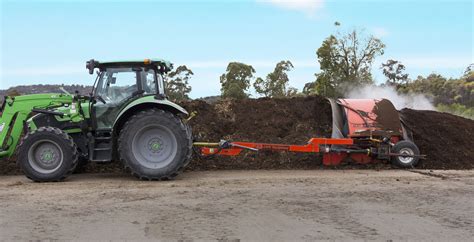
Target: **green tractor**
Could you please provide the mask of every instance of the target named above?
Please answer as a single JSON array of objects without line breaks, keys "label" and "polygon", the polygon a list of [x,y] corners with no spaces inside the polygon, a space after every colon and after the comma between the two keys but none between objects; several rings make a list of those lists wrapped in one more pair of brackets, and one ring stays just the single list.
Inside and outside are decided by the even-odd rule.
[{"label": "green tractor", "polygon": [[98,70],[92,93],[88,96],[69,93],[63,89],[63,93],[37,94],[12,97],[6,96],[1,106],[0,127],[0,158],[10,157],[17,153],[17,163],[29,179],[41,182],[63,180],[75,170],[79,164],[91,161],[100,163],[120,160],[131,174],[143,180],[157,180],[172,179],[190,162],[192,151],[192,131],[184,119],[189,115],[183,108],[167,99],[165,94],[163,76],[172,69],[172,63],[159,59],[147,59],[140,61],[126,61],[100,62],[93,60],[88,61],[86,66],[90,74],[94,74],[94,70]]}]

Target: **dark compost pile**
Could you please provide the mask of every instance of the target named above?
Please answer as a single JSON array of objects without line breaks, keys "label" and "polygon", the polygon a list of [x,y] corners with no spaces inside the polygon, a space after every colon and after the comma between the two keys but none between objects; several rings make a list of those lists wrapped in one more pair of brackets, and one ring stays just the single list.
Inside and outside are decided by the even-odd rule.
[{"label": "dark compost pile", "polygon": [[423,111],[407,109],[402,109],[401,115],[406,124],[413,133],[414,141],[419,148],[421,153],[427,155],[426,159],[420,161],[417,168],[426,169],[474,169],[474,150],[472,146],[474,143],[474,121],[446,113],[442,113],[433,111]]},{"label": "dark compost pile", "polygon": [[[234,141],[248,141],[270,143],[297,144],[305,144],[312,137],[330,137],[331,131],[331,106],[323,97],[306,97],[304,98],[278,99],[251,99],[239,101],[221,101],[211,105],[199,100],[182,104],[186,109],[197,111],[197,116],[190,122],[196,140],[205,141],[218,141],[222,139]],[[262,152],[256,153],[249,151],[235,157],[226,157],[220,156],[200,158],[196,156],[189,166],[188,170],[231,169],[311,169],[318,168],[321,164],[319,156],[315,154],[310,154],[278,152]]]}]

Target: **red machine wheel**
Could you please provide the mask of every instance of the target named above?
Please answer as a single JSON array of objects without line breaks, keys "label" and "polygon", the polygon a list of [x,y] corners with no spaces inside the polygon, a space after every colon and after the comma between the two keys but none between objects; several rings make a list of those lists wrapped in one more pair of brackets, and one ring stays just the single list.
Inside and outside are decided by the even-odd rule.
[{"label": "red machine wheel", "polygon": [[[405,140],[397,142],[392,149],[393,153],[398,154],[400,155],[394,156],[392,158],[392,164],[398,167],[403,168],[414,168],[417,164],[419,160],[419,156],[420,152],[418,148],[413,142]],[[402,156],[404,155],[409,155],[407,156]]]}]

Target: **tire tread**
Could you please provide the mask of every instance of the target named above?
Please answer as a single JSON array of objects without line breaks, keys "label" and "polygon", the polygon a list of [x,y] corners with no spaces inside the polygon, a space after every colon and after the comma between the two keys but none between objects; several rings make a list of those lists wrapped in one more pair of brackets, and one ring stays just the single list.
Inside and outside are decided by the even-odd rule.
[{"label": "tire tread", "polygon": [[153,177],[142,174],[138,174],[138,172],[134,171],[123,157],[122,153],[124,152],[125,139],[124,135],[119,134],[118,145],[118,151],[120,160],[124,166],[125,170],[135,177],[136,177],[142,180],[149,180],[147,181],[157,180],[161,181],[166,180],[171,180],[180,174],[189,163],[191,159],[192,153],[192,134],[190,126],[184,123],[175,115],[169,112],[159,109],[155,109],[154,108],[140,111],[131,116],[126,122],[123,127],[123,129],[127,129],[134,126],[140,119],[147,116],[158,115],[165,116],[169,119],[173,121],[174,123],[179,124],[180,129],[186,133],[186,140],[188,141],[187,145],[181,146],[181,151],[177,151],[185,154],[184,158],[174,171],[166,175],[161,176],[157,177]]}]

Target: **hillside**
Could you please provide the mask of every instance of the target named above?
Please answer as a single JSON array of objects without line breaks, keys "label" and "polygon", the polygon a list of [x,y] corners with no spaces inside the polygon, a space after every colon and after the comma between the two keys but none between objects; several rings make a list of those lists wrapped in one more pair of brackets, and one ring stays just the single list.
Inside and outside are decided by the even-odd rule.
[{"label": "hillside", "polygon": [[22,95],[28,94],[49,93],[54,92],[52,93],[63,92],[58,88],[62,87],[70,93],[74,93],[76,91],[83,95],[86,95],[90,93],[92,89],[92,86],[76,85],[47,85],[40,84],[36,85],[24,85],[12,87],[4,90],[0,90],[0,101],[3,101],[4,96],[8,93],[16,92]]}]

